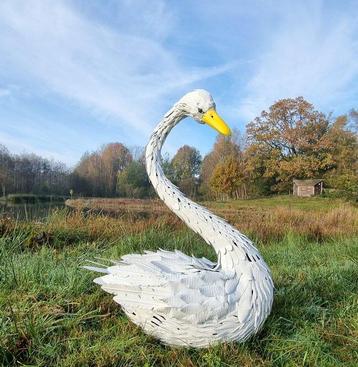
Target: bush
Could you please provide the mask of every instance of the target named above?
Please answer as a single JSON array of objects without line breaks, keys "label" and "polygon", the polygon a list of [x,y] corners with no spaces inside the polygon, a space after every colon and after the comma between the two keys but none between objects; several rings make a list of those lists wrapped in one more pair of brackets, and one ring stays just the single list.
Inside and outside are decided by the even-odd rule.
[{"label": "bush", "polygon": [[342,199],[356,203],[358,203],[358,192],[349,191],[345,190],[333,189],[324,189],[322,196],[325,197],[335,199]]}]

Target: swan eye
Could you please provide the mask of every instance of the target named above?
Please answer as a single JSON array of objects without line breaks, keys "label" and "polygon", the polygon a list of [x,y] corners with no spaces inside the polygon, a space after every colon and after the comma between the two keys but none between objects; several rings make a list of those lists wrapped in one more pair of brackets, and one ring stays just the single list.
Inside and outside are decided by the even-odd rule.
[{"label": "swan eye", "polygon": [[203,110],[200,108],[198,108],[198,112],[201,113],[203,113]]}]

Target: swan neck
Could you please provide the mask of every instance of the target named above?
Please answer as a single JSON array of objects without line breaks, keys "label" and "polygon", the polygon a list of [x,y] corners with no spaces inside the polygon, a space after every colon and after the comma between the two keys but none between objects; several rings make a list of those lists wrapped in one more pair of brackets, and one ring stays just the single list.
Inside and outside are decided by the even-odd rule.
[{"label": "swan neck", "polygon": [[218,256],[218,262],[222,268],[226,268],[229,271],[233,271],[234,265],[238,259],[250,258],[253,254],[257,255],[257,251],[249,239],[248,239],[236,229],[222,219],[188,198],[173,184],[168,179],[164,174],[161,165],[161,149],[171,129],[181,121],[186,115],[179,107],[175,106],[168,111],[153,132],[146,148],[146,167],[149,178],[155,190],[162,201],[181,219],[185,222],[187,226],[200,235],[207,243],[213,247]]},{"label": "swan neck", "polygon": [[[146,149],[146,155],[147,171],[150,166],[147,155],[151,155],[151,158],[156,156],[158,160],[157,163],[161,163],[161,150],[164,143],[167,137],[170,132],[185,116],[183,112],[175,106],[166,113],[164,117],[159,123],[154,130],[151,136]],[[151,160],[154,161],[154,159]]]}]

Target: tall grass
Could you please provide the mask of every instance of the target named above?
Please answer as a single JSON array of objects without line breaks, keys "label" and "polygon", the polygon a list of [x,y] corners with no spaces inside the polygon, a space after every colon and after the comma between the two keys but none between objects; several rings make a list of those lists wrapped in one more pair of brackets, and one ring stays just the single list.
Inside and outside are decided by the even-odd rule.
[{"label": "tall grass", "polygon": [[258,240],[266,241],[275,240],[279,240],[285,237],[287,233],[292,233],[297,234],[311,240],[321,241],[334,238],[346,238],[358,235],[358,209],[350,206],[346,206],[342,205],[325,212],[318,210],[313,210],[309,211],[284,207],[280,207],[257,210],[251,210],[247,209],[241,210],[221,210],[220,214],[226,218],[242,231],[249,234]]},{"label": "tall grass", "polygon": [[[355,223],[357,214],[349,208],[339,208],[322,217],[322,222],[339,228],[325,232],[318,238],[301,231],[301,220],[309,226],[310,220],[290,209],[289,218],[283,209],[265,216],[240,221],[241,226],[245,225],[259,241],[258,246],[272,270],[276,287],[273,311],[260,333],[244,344],[231,343],[200,350],[165,347],[155,340],[147,336],[127,319],[110,295],[104,293],[92,281],[95,275],[81,268],[87,258],[118,258],[127,253],[160,248],[172,249],[177,248],[187,253],[214,258],[212,249],[170,215],[159,218],[108,218],[102,215],[86,215],[79,213],[56,212],[44,222],[21,223],[10,220],[2,220],[0,242],[0,363],[5,366],[18,365],[47,366],[297,366],[355,366],[358,359],[357,331],[358,323],[358,238],[351,222]],[[282,225],[287,229],[276,237],[272,233],[274,224],[279,232]],[[268,221],[267,230],[260,232],[261,226]]]},{"label": "tall grass", "polygon": [[[326,207],[306,209],[293,208],[288,206],[242,207],[233,208],[231,203],[227,207],[219,208],[212,204],[212,211],[225,218],[232,224],[255,240],[265,242],[282,240],[289,233],[301,236],[310,241],[324,241],[332,239],[349,238],[353,236],[358,236],[358,208],[341,202],[328,210]],[[129,234],[140,233],[149,228],[157,230],[165,229],[180,230],[187,227],[175,215],[167,211],[151,215],[151,211],[147,207],[145,212],[127,208],[125,213],[109,216],[102,213],[96,214],[91,211],[85,211],[75,210],[70,212],[60,209],[52,213],[46,221],[30,222],[22,222],[16,224],[18,230],[27,232],[29,236],[29,246],[43,242],[58,243],[60,247],[65,244],[70,244],[84,238],[89,241],[98,239],[107,240],[116,239]],[[13,227],[15,222],[4,218],[0,222],[0,235]],[[38,235],[42,240],[38,241]]]}]

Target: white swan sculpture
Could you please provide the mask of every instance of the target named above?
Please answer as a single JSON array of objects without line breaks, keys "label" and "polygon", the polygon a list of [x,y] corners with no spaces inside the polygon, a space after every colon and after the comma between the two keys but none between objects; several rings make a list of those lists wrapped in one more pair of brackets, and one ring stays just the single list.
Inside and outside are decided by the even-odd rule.
[{"label": "white swan sculpture", "polygon": [[231,133],[229,128],[216,112],[214,102],[210,94],[204,90],[194,90],[183,97],[167,112],[152,134],[146,149],[146,168],[150,179],[159,196],[172,211],[214,248],[219,262],[214,263],[204,258],[190,257],[179,251],[172,252],[163,250],[123,256],[121,260],[113,261],[114,265],[106,268],[88,267],[86,268],[107,274],[94,280],[106,291],[114,295],[114,299],[133,322],[143,328],[145,332],[159,339],[166,344],[176,346],[205,347],[219,342],[244,341],[259,330],[270,313],[273,299],[273,282],[268,267],[257,250],[249,239],[222,219],[186,197],[166,178],[161,167],[161,148],[167,136],[173,127],[184,118],[189,116],[200,123],[205,123],[227,136]]}]

